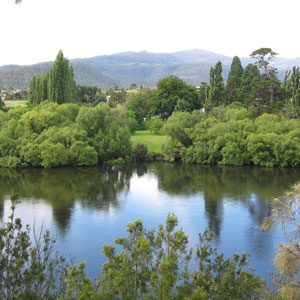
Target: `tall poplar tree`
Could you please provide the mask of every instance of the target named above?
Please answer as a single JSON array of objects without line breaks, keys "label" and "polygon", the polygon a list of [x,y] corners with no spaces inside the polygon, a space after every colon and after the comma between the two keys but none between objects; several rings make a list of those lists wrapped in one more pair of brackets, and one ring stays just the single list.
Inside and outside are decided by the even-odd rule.
[{"label": "tall poplar tree", "polygon": [[238,94],[238,91],[240,87],[241,82],[241,78],[243,74],[243,68],[241,64],[241,62],[238,56],[235,56],[233,59],[227,81],[226,88],[226,99],[227,103],[231,103],[236,101],[240,101]]},{"label": "tall poplar tree", "polygon": [[48,99],[48,84],[49,74],[48,72],[44,74],[41,79],[41,86],[40,90],[41,96],[41,101],[49,100]]},{"label": "tall poplar tree", "polygon": [[69,63],[68,59],[64,58],[62,50],[60,50],[49,73],[49,90],[48,92],[49,100],[61,104],[67,102],[73,102],[75,99],[75,83],[73,77],[73,70],[69,67]]},{"label": "tall poplar tree", "polygon": [[294,66],[292,71],[288,71],[286,72],[283,84],[283,90],[285,91],[286,97],[286,111],[290,111],[289,115],[295,118],[299,118],[300,114],[300,72],[299,67]]},{"label": "tall poplar tree", "polygon": [[283,87],[284,89],[291,101],[294,105],[295,106],[299,108],[300,106],[300,72],[299,67],[294,66],[292,72],[290,71],[286,72],[284,80]]},{"label": "tall poplar tree", "polygon": [[219,60],[214,67],[211,67],[210,74],[210,82],[209,86],[207,86],[206,90],[206,94],[205,109],[208,111],[217,106],[225,102],[225,93],[224,82],[222,74],[222,64]]},{"label": "tall poplar tree", "polygon": [[40,98],[40,88],[41,76],[39,75],[34,75],[31,80],[29,84],[28,98],[30,103],[35,104],[39,104],[41,99]]},{"label": "tall poplar tree", "polygon": [[4,101],[3,103],[2,98],[0,95],[0,111],[3,110],[4,110],[5,106]]}]

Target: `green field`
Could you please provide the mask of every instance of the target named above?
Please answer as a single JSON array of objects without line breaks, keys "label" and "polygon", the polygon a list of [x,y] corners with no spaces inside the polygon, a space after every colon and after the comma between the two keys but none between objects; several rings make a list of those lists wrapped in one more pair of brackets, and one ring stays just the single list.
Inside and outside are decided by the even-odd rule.
[{"label": "green field", "polygon": [[144,144],[148,149],[148,151],[158,153],[163,153],[162,146],[167,144],[169,140],[168,136],[162,135],[156,135],[152,133],[149,131],[137,131],[132,135],[131,140],[133,144],[133,145],[140,144]]},{"label": "green field", "polygon": [[28,101],[26,100],[5,100],[5,104],[7,107],[11,107],[24,106],[26,105]]}]

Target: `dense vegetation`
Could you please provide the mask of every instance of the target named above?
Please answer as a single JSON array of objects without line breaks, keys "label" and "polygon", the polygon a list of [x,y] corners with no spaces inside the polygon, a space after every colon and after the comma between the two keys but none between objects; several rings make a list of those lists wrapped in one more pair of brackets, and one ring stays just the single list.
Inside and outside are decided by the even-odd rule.
[{"label": "dense vegetation", "polygon": [[264,114],[255,118],[251,116],[251,112],[243,108],[238,108],[231,105],[226,108],[218,107],[208,116],[195,110],[193,113],[183,112],[174,113],[166,122],[164,129],[166,133],[170,136],[172,140],[168,147],[167,152],[171,159],[181,159],[185,162],[191,163],[210,164],[239,165],[251,165],[273,167],[273,166],[290,167],[300,167],[300,121],[295,119],[289,120],[274,114]]},{"label": "dense vegetation", "polygon": [[46,168],[71,165],[84,166],[95,165],[97,162],[114,160],[120,158],[125,159],[129,159],[132,151],[130,140],[130,133],[128,127],[130,120],[126,118],[124,111],[119,108],[111,108],[105,103],[101,103],[95,107],[80,106],[79,104],[64,104],[60,105],[52,102],[43,102],[43,104],[32,108],[27,107],[11,109],[6,113],[0,111],[0,165],[5,167],[42,166]]}]

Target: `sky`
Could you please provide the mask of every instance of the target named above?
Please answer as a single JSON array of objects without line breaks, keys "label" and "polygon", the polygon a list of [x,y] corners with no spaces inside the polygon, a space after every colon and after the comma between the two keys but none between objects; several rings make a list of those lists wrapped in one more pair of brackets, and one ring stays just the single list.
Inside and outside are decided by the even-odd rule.
[{"label": "sky", "polygon": [[21,5],[15,5],[13,0],[0,0],[0,65],[13,64],[32,64],[44,61],[53,61],[59,50],[63,50],[65,56],[70,59],[89,57],[126,51],[146,51],[159,53],[172,52],[193,49],[202,49],[229,56],[248,57],[252,51],[262,47],[268,47],[278,53],[280,57],[300,57],[299,20],[300,0],[163,0],[23,0]]}]

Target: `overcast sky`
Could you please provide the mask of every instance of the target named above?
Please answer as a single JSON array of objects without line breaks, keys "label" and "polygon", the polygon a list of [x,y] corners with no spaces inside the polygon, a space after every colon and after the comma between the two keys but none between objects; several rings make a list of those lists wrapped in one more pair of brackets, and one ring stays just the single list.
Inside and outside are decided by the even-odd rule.
[{"label": "overcast sky", "polygon": [[300,47],[299,20],[300,0],[163,0],[23,0],[22,5],[15,5],[13,0],[0,0],[0,65],[11,64],[31,64],[43,61],[54,60],[59,49],[63,50],[65,56],[69,58],[88,57],[99,55],[128,51],[172,52],[190,49],[203,49],[230,56],[237,55],[241,57],[248,56],[252,51],[262,47],[270,47],[282,57],[300,57]]}]

